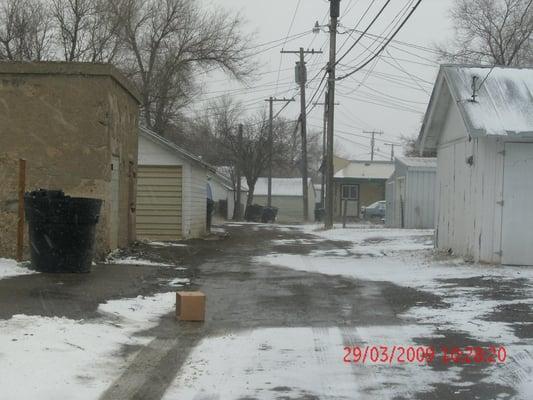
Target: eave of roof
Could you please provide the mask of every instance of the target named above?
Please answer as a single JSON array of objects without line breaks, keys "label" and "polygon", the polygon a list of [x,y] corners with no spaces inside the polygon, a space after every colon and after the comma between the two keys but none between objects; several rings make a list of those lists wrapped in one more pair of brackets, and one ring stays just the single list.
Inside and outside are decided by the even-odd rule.
[{"label": "eave of roof", "polygon": [[155,142],[160,144],[170,150],[177,153],[182,156],[191,161],[205,168],[213,173],[216,173],[216,168],[213,166],[207,163],[197,156],[180,147],[154,132],[147,128],[142,126],[139,127],[139,132],[147,138]]}]

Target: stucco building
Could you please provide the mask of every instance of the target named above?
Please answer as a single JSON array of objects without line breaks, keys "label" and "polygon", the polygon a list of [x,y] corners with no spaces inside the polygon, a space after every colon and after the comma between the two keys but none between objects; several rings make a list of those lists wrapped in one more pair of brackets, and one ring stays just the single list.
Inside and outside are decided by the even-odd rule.
[{"label": "stucco building", "polygon": [[42,188],[63,190],[67,195],[102,199],[103,203],[100,221],[97,227],[95,250],[99,256],[114,248],[126,246],[135,238],[135,173],[137,166],[137,131],[139,107],[139,97],[127,81],[113,66],[100,64],[46,62],[42,63],[0,63],[0,256],[13,257],[16,249],[17,213],[18,159],[27,159],[27,191]]}]

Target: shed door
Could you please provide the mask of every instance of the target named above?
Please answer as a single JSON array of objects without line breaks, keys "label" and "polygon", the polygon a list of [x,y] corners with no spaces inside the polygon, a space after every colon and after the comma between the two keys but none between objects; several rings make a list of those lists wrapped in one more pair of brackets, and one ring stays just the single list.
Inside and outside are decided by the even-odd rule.
[{"label": "shed door", "polygon": [[178,166],[139,166],[137,178],[137,205],[136,228],[138,239],[157,240],[179,240],[182,236],[182,168]]},{"label": "shed door", "polygon": [[505,148],[504,177],[504,193],[502,239],[502,263],[509,265],[533,265],[533,247],[531,241],[531,232],[533,225],[533,209],[532,205],[533,193],[533,143],[506,143]]}]

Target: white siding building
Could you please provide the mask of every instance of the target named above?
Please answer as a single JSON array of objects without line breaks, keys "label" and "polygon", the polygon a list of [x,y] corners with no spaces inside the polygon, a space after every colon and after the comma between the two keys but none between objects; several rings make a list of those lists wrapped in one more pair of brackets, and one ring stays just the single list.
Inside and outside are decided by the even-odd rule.
[{"label": "white siding building", "polygon": [[[302,178],[272,178],[272,206],[279,209],[277,218],[277,222],[288,223],[303,222],[303,201]],[[268,198],[268,178],[259,178],[256,183],[253,198],[253,204],[266,206]],[[310,222],[314,220],[315,197],[314,188],[310,177],[308,180],[308,214]]]},{"label": "white siding building", "polygon": [[138,239],[163,240],[174,240],[200,237],[206,234],[207,175],[215,170],[197,157],[146,128],[140,127],[139,144],[137,183],[137,214],[136,223],[137,235]]},{"label": "white siding building", "polygon": [[395,159],[395,169],[394,173],[387,182],[386,191],[386,226],[396,228],[419,229],[434,229],[436,167],[437,163],[435,158],[416,158],[400,157]]},{"label": "white siding building", "polygon": [[420,134],[419,141],[421,149],[437,149],[438,155],[436,198],[436,246],[441,249],[451,249],[456,254],[482,262],[515,265],[533,265],[533,250],[531,235],[533,220],[533,75],[532,69],[443,65],[440,70]]}]

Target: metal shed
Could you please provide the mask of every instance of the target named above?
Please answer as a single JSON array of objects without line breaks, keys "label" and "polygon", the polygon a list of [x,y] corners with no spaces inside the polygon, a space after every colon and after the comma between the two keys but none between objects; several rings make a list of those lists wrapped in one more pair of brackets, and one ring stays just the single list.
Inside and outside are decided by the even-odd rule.
[{"label": "metal shed", "polygon": [[429,229],[434,228],[435,212],[435,189],[436,171],[437,163],[436,158],[414,158],[400,157],[395,159],[395,173],[388,179],[386,187],[386,225],[389,227],[415,229]]}]

